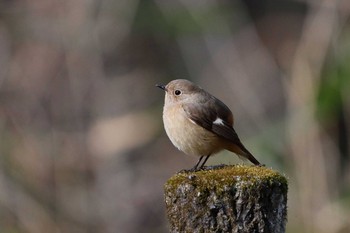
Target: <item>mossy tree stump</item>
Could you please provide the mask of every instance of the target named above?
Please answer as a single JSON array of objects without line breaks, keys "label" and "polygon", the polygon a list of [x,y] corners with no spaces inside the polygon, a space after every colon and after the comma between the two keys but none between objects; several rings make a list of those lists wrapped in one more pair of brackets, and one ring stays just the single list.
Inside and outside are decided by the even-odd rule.
[{"label": "mossy tree stump", "polygon": [[207,167],[203,170],[194,172],[180,172],[169,179],[165,185],[165,200],[171,233],[180,232],[196,233],[217,232],[277,232],[275,233],[285,232],[285,227],[287,211],[287,191],[288,187],[286,178],[277,172],[265,167],[236,165],[234,166],[225,166]]}]

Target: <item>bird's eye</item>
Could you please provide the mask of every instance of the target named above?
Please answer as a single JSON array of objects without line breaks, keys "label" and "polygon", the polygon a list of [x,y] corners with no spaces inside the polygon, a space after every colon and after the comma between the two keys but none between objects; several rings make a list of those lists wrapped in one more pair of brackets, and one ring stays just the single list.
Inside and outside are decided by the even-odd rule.
[{"label": "bird's eye", "polygon": [[181,95],[181,91],[180,90],[176,90],[174,91],[175,95],[179,96],[177,95]]}]

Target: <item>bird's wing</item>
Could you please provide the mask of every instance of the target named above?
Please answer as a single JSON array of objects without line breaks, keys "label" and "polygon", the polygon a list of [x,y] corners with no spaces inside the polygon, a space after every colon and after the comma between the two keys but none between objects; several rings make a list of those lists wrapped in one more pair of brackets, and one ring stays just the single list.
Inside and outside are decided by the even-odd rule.
[{"label": "bird's wing", "polygon": [[237,134],[233,128],[232,123],[233,125],[233,118],[232,113],[226,105],[216,98],[212,98],[207,101],[203,103],[187,103],[182,106],[188,118],[195,123],[200,126],[214,133],[219,136],[228,140],[235,143],[240,144],[240,141]]},{"label": "bird's wing", "polygon": [[260,165],[259,161],[247,150],[241,142],[238,136],[233,127],[233,117],[231,112],[226,105],[225,105],[218,99],[213,98],[204,103],[189,103],[182,105],[183,108],[187,116],[191,121],[204,128],[229,141],[233,143],[238,147],[238,152],[236,149],[231,151],[239,154],[248,159],[256,165]]}]

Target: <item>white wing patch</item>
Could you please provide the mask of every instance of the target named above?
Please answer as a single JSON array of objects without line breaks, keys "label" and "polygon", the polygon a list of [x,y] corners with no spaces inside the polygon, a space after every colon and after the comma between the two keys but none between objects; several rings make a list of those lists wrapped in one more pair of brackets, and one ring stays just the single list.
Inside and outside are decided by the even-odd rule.
[{"label": "white wing patch", "polygon": [[215,118],[217,119],[213,122],[213,124],[220,125],[224,125],[224,123],[222,119],[218,117],[219,118]]},{"label": "white wing patch", "polygon": [[189,118],[187,118],[191,121],[190,122],[197,125],[197,123],[191,119]]}]

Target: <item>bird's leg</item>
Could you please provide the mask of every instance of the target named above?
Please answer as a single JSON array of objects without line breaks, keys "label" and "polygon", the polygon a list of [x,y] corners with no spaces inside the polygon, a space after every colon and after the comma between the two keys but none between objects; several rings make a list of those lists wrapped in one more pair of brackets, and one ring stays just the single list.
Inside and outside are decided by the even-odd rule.
[{"label": "bird's leg", "polygon": [[[192,171],[196,171],[202,169],[205,164],[210,156],[212,154],[208,154],[210,155],[205,156],[201,156],[195,166],[191,169],[189,170]],[[204,161],[203,161],[201,165],[201,161],[202,161],[204,157],[205,157]]]},{"label": "bird's leg", "polygon": [[196,171],[198,166],[202,160],[204,156],[201,156],[195,166],[191,169],[189,170],[193,171]]},{"label": "bird's leg", "polygon": [[[203,162],[199,168],[200,169],[202,169],[205,164],[210,156],[212,154],[210,154],[206,156]],[[203,157],[203,156],[202,155],[202,157]]]}]

